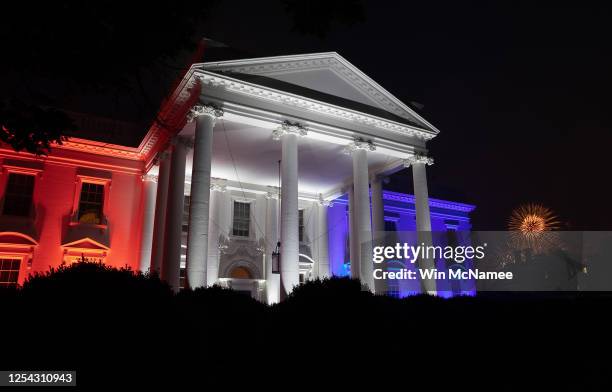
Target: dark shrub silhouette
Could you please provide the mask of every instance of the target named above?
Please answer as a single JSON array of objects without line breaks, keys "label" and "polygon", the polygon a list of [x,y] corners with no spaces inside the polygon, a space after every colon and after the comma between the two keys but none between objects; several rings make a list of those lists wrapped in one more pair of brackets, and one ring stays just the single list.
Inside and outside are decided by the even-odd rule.
[{"label": "dark shrub silhouette", "polygon": [[328,385],[359,386],[366,382],[376,382],[377,389],[387,388],[387,382],[403,381],[416,389],[422,382],[434,390],[442,389],[444,384],[499,389],[530,385],[546,389],[561,386],[567,389],[582,390],[605,381],[606,372],[600,370],[610,362],[588,356],[590,349],[604,353],[610,349],[610,320],[604,316],[611,306],[610,296],[603,294],[561,296],[548,293],[491,294],[445,300],[427,295],[400,299],[378,296],[362,290],[359,282],[344,278],[311,281],[297,287],[283,303],[269,307],[237,292],[217,286],[174,293],[156,276],[84,261],[32,277],[20,289],[0,291],[3,314],[0,333],[3,337],[0,369],[76,369],[80,386],[152,385],[194,382],[201,386],[216,383],[253,386],[268,378],[270,382],[293,376],[303,379],[305,370],[314,382],[326,375],[333,376]]}]

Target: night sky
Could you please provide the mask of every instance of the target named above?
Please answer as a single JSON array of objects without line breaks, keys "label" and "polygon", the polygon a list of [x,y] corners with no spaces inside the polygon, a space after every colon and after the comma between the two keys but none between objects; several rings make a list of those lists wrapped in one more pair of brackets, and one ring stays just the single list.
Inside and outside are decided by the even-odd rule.
[{"label": "night sky", "polygon": [[[471,2],[397,1],[364,1],[362,17],[349,26],[337,21],[323,37],[305,33],[303,27],[317,26],[321,15],[303,16],[301,31],[281,0],[268,1],[217,2],[197,32],[197,37],[208,37],[252,57],[330,51],[336,51],[401,100],[425,105],[419,112],[442,132],[428,146],[436,164],[428,169],[430,197],[476,204],[472,222],[477,230],[504,229],[512,209],[525,202],[537,202],[555,210],[567,230],[604,230],[612,228],[609,181],[612,118],[610,111],[612,84],[611,11],[582,2],[566,6],[557,1],[549,7],[514,1],[485,4]],[[121,102],[138,100],[129,93],[108,98],[96,92],[67,87],[73,76],[67,72],[63,79],[53,75],[35,83],[31,80],[51,64],[59,65],[56,69],[81,61],[76,70],[85,69],[95,62],[105,68],[122,70],[139,47],[128,45],[116,54],[86,34],[94,18],[101,13],[125,16],[137,41],[151,47],[173,31],[171,5],[152,23],[146,9],[132,7],[135,17],[115,3],[97,3],[98,13],[72,15],[48,3],[45,9],[15,11],[0,28],[16,55],[7,54],[3,60],[24,60],[11,68],[18,71],[26,64],[39,67],[15,79],[0,63],[0,95],[26,91],[22,85],[30,83],[29,90],[56,92],[65,87],[64,100],[70,108],[88,102],[90,107],[114,108],[113,119],[138,114],[134,108]],[[353,15],[357,9],[345,4],[360,4],[359,0],[312,0],[315,9],[333,12],[337,15]],[[394,175],[387,188],[398,191],[413,192],[409,169]],[[45,37],[53,37],[53,29],[62,33],[54,44],[28,41],[31,30],[38,27]],[[167,71],[153,70],[144,87],[154,86],[154,78],[163,78]],[[170,86],[159,83],[159,95],[168,93]],[[39,58],[24,58],[35,47]],[[84,49],[101,47],[84,55]],[[126,37],[114,36],[120,44]],[[18,38],[14,29],[24,30]],[[158,99],[148,106],[157,108]],[[102,19],[96,26],[106,27]]]},{"label": "night sky", "polygon": [[[515,1],[484,5],[473,2],[376,2],[365,2],[365,20],[350,27],[338,25],[323,39],[292,32],[291,24],[278,4],[257,2],[239,9],[218,7],[206,32],[207,36],[237,48],[264,55],[327,51],[336,51],[404,102],[415,101],[424,105],[421,114],[442,131],[429,146],[436,165],[429,168],[430,196],[477,204],[473,217],[474,228],[482,230],[503,229],[513,208],[525,202],[539,202],[553,209],[568,230],[603,230],[612,228],[609,187],[609,147],[612,141],[612,118],[610,111],[612,84],[612,64],[610,11],[580,2],[571,6],[534,7],[528,2],[521,6]],[[400,191],[412,191],[410,174],[407,170],[393,178],[388,187]]]}]

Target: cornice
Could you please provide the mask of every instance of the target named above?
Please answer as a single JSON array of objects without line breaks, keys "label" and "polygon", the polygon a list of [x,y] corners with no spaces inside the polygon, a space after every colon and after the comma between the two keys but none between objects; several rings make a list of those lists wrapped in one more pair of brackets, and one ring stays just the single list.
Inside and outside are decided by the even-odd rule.
[{"label": "cornice", "polygon": [[334,204],[332,200],[327,200],[323,198],[322,194],[319,194],[319,197],[317,202],[318,204],[319,205],[323,207],[333,207]]},{"label": "cornice", "polygon": [[142,160],[142,154],[138,149],[134,149],[127,147],[97,142],[78,138],[70,138],[69,140],[63,141],[61,145],[59,144],[52,146],[57,149],[64,149],[78,151],[100,155],[109,156],[133,160]]},{"label": "cornice", "polygon": [[141,176],[142,180],[142,181],[158,183],[158,175],[149,174],[145,174]]},{"label": "cornice", "polygon": [[[79,151],[99,155],[108,156],[132,160],[145,161],[145,163],[152,163],[154,156],[170,139],[173,135],[158,121],[154,122],[138,147],[134,148],[104,143],[86,139],[76,138],[72,138],[59,144],[54,144],[52,148]],[[158,118],[162,120],[165,124],[178,124],[179,129],[186,120],[184,115],[185,108],[193,98],[193,92],[199,83],[198,79],[193,77],[193,70],[190,70],[181,81],[171,95],[162,106]]]},{"label": "cornice", "polygon": [[[88,168],[118,172],[128,174],[143,174],[142,160],[130,160],[131,163],[123,165],[114,163],[103,162],[99,160],[86,159],[67,156],[52,153],[47,156],[39,156],[24,152],[15,152],[12,148],[0,146],[0,157],[5,158],[47,163],[71,167],[79,167]],[[57,148],[55,145],[53,148]],[[133,162],[139,162],[136,164]]]},{"label": "cornice", "polygon": [[[472,212],[475,208],[475,206],[467,204],[453,202],[430,198],[429,199],[429,203],[430,207],[434,207],[439,208],[464,212]],[[389,191],[383,191],[383,199],[388,200],[414,204],[415,203],[415,199],[414,195],[398,193]]]},{"label": "cornice", "polygon": [[282,91],[239,80],[229,76],[216,74],[212,72],[197,70],[196,75],[203,85],[222,88],[228,91],[239,94],[246,95],[259,100],[266,101],[270,101],[275,103],[298,108],[330,117],[339,118],[346,121],[350,121],[360,123],[367,126],[371,126],[405,136],[413,137],[427,141],[436,136],[435,132],[425,130],[349,109]]},{"label": "cornice", "polygon": [[435,127],[352,64],[336,52],[327,52],[323,53],[316,53],[237,60],[198,64],[200,69],[209,70],[224,70],[255,75],[265,75],[273,73],[283,73],[324,69],[328,69],[366,96],[378,104],[385,110],[396,115],[424,125],[432,130],[435,135],[439,132]]},{"label": "cornice", "polygon": [[[436,136],[438,131],[432,127],[433,131],[421,129],[352,110],[257,85],[198,69],[204,67],[214,68],[215,64],[229,64],[224,63],[194,64],[163,104],[158,116],[163,122],[155,121],[137,148],[102,143],[86,139],[72,138],[61,145],[54,145],[53,148],[78,151],[100,155],[145,162],[145,169],[152,165],[157,152],[164,148],[173,135],[168,127],[180,129],[187,120],[185,114],[199,100],[199,94],[193,93],[199,91],[200,83],[224,88],[232,92],[307,110],[328,116],[359,123],[370,127],[374,127],[398,134],[413,137],[426,141]],[[395,98],[336,53],[323,54],[326,59],[321,59],[322,54],[315,54],[296,56],[282,56],[269,59],[279,62],[287,58],[295,59],[284,66],[288,71],[291,67],[326,67],[343,74],[351,70],[354,84],[361,84],[364,89],[372,88],[370,94],[381,94],[391,101]],[[274,68],[274,64],[260,64],[259,72],[264,73]],[[248,59],[243,62],[255,62],[259,59]],[[404,105],[398,100],[397,105]],[[427,123],[415,114],[422,122]],[[341,67],[344,71],[339,71]]]},{"label": "cornice", "polygon": [[[431,207],[454,211],[469,213],[473,211],[476,207],[473,205],[431,198],[429,198],[429,206]],[[415,195],[399,193],[385,190],[383,192],[383,200],[387,200],[392,201],[409,204],[415,204]],[[385,208],[391,210],[394,208],[401,212],[406,211],[414,211],[414,209],[408,209],[404,207],[395,207],[386,205]],[[340,204],[348,204],[348,199],[344,197],[340,197],[334,201]],[[430,213],[441,216],[446,214],[435,212]]]},{"label": "cornice", "polygon": [[174,134],[164,127],[169,124],[174,124],[177,129],[181,128],[187,121],[185,114],[196,104],[200,94],[193,94],[199,87],[199,82],[198,78],[194,77],[194,71],[192,67],[185,75],[169,97],[164,102],[158,116],[165,124],[155,120],[138,148],[144,160],[150,162],[159,149],[163,148],[165,144]]}]

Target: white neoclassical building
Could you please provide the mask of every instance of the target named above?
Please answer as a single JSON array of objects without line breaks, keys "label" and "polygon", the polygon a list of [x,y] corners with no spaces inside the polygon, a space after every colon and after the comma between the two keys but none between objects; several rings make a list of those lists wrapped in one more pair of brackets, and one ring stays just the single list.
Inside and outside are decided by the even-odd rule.
[{"label": "white neoclassical building", "polygon": [[[335,52],[194,64],[163,106],[160,116],[143,141],[148,150],[145,168],[140,269],[158,270],[175,289],[185,285],[193,288],[218,283],[246,292],[270,303],[276,302],[303,280],[335,274],[347,264],[350,275],[374,289],[370,248],[373,232],[384,231],[386,226],[385,200],[395,200],[383,195],[383,179],[391,173],[410,167],[413,172],[415,194],[405,203],[416,218],[411,230],[432,231],[431,205],[446,211],[437,214],[445,223],[456,213],[450,225],[468,225],[470,207],[456,203],[429,200],[425,166],[432,164],[425,144],[439,133],[436,128]],[[280,274],[273,270],[272,255],[280,241]]]}]

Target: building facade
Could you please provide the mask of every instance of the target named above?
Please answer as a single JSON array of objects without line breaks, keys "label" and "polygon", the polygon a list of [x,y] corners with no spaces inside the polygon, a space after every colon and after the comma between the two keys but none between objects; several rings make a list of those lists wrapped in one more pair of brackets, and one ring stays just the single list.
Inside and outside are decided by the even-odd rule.
[{"label": "building facade", "polygon": [[[390,230],[419,233],[418,242],[430,242],[427,231],[470,230],[469,215],[474,206],[428,198],[426,167],[434,162],[427,154],[426,143],[438,134],[438,130],[339,55],[335,52],[194,64],[163,105],[160,114],[137,148],[75,138],[53,148],[48,157],[37,157],[2,146],[0,150],[0,250],[2,285],[22,283],[29,274],[85,257],[112,265],[157,271],[174,289],[222,284],[269,303],[277,302],[302,281],[319,277],[351,275],[375,291],[370,253],[377,233]],[[382,190],[385,177],[408,166],[413,172],[414,196]],[[424,282],[424,290],[435,293],[437,284]],[[273,264],[275,250],[280,254],[278,270]]]}]

